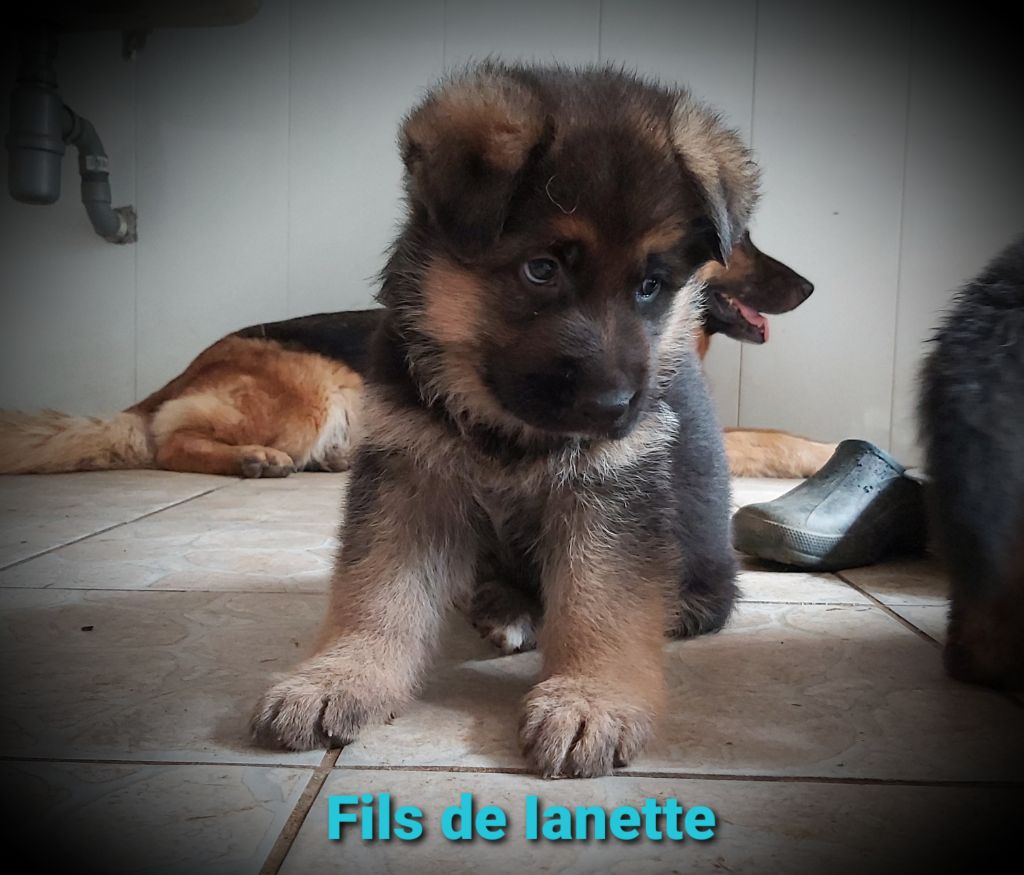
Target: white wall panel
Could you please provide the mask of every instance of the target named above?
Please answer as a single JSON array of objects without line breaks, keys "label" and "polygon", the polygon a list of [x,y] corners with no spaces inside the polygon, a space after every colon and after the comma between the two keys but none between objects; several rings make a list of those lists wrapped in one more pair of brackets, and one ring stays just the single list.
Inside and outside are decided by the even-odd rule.
[{"label": "white wall panel", "polygon": [[370,306],[385,253],[402,215],[402,167],[396,145],[400,118],[442,72],[443,3],[388,0],[371,4],[302,0],[292,7],[290,115],[289,287],[288,312],[293,315]]},{"label": "white wall panel", "polygon": [[138,293],[139,394],[151,392],[185,366],[204,346],[226,332],[252,322],[283,317],[286,313],[288,137],[288,4],[282,0],[267,0],[254,18],[236,27],[156,30],[138,56],[138,201],[140,213],[137,289]]},{"label": "white wall panel", "polygon": [[773,340],[762,347],[745,346],[742,351],[740,425],[781,427],[823,438],[859,437],[888,445],[907,99],[909,15],[898,5],[799,2],[763,2],[759,8],[753,142],[765,170],[763,203],[753,227],[755,238],[764,249],[795,267],[817,285],[815,295],[798,310],[773,320]]},{"label": "white wall panel", "polygon": [[748,138],[751,123],[757,5],[755,0],[607,0],[602,4],[601,59],[626,66],[665,82],[687,86],[697,95],[721,111],[728,122]]},{"label": "white wall panel", "polygon": [[[30,409],[46,406],[84,413],[114,411],[133,402],[135,377],[135,248],[109,244],[94,233],[80,200],[77,153],[72,147],[63,158],[62,198],[51,206],[17,204],[6,192],[6,152],[2,152],[4,180],[0,195],[0,407]],[[56,67],[60,92],[66,103],[94,123],[110,159],[112,194],[115,206],[131,203],[135,197],[135,67],[121,59],[120,35],[110,33],[63,36],[59,43]],[[0,62],[0,114],[5,135],[17,58],[13,44],[4,37]]]},{"label": "white wall panel", "polygon": [[444,17],[445,35],[445,62],[447,66],[455,66],[494,55],[506,60],[523,60],[541,63],[559,62],[569,64],[592,63],[598,61],[598,42],[600,7],[598,0],[521,0],[513,3],[502,0],[446,0]]}]

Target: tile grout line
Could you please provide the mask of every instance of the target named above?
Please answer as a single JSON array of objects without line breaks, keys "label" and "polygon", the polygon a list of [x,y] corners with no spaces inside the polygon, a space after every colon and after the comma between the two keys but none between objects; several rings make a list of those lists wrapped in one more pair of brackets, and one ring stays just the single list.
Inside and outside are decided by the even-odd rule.
[{"label": "tile grout line", "polygon": [[327,778],[331,774],[342,749],[327,750],[320,763],[314,771],[293,808],[259,871],[259,875],[277,875]]},{"label": "tile grout line", "polygon": [[316,590],[306,589],[266,589],[208,588],[160,587],[133,587],[55,586],[5,585],[0,584],[0,593],[7,591],[85,592],[118,593],[195,593],[218,594],[271,595],[322,596],[330,594],[328,588]]},{"label": "tile grout line", "polygon": [[[909,630],[913,632],[927,642],[942,651],[944,645],[920,629],[889,606],[862,588],[843,577],[841,572],[834,572],[836,576],[843,580],[856,590],[870,599],[887,614]],[[1018,708],[1024,708],[1024,695],[1009,691],[994,689],[989,689],[990,692],[994,692],[1006,701]]]},{"label": "tile grout line", "polygon": [[[291,588],[236,588],[155,587],[151,586],[132,587],[98,586],[38,586],[14,584],[12,585],[0,585],[0,592],[8,591],[87,592],[122,593],[134,592],[161,593],[199,593],[263,595],[327,596],[330,588],[311,589]],[[794,600],[750,599],[742,598],[737,600],[736,605],[767,605],[821,607],[826,608],[864,608],[875,606],[853,601],[798,601]]]},{"label": "tile grout line", "polygon": [[[841,575],[841,573],[832,571],[826,571],[824,572],[811,572],[824,574],[824,576],[850,589],[855,593],[868,600],[867,606],[876,607],[883,604],[856,585]],[[849,605],[865,607],[863,602],[851,602]],[[838,602],[835,604],[846,605],[849,603],[843,602]]]},{"label": "tile grout line", "polygon": [[[357,772],[396,772],[418,774],[506,775],[513,777],[532,777],[541,780],[537,773],[525,767],[434,765],[336,764],[343,749],[327,750],[320,763],[315,766],[307,763],[253,762],[215,760],[201,761],[179,760],[137,760],[0,755],[0,763],[20,763],[143,766],[198,766],[273,769],[313,770],[313,774],[289,817],[295,828],[292,833],[287,822],[274,846],[282,845],[287,833],[289,846],[293,841],[321,787],[335,770]],[[1015,789],[1024,788],[1024,780],[949,779],[852,777],[820,775],[783,775],[618,769],[606,778],[645,778],[663,780],[698,780],[732,782],[861,785],[866,786],[912,786],[929,787]],[[273,875],[277,870],[261,870],[261,875]]]},{"label": "tile grout line", "polygon": [[[668,780],[700,780],[734,782],[828,784],[879,786],[891,785],[904,786],[971,788],[1024,788],[1024,780],[975,780],[851,777],[820,775],[786,775],[711,773],[681,771],[677,772],[647,770],[617,769],[606,778],[646,778]],[[342,771],[386,772],[503,775],[541,778],[536,772],[524,767],[502,767],[439,765],[393,765],[341,764],[337,768]]]},{"label": "tile grout line", "polygon": [[880,608],[892,618],[926,642],[937,648],[941,649],[942,645],[938,641],[905,618],[872,594],[843,576],[842,572],[833,572],[833,574],[870,600],[876,606]]},{"label": "tile grout line", "polygon": [[860,786],[894,786],[979,789],[983,788],[1002,789],[1024,789],[1024,780],[976,780],[889,778],[827,776],[719,774],[709,773],[668,773],[639,770],[623,770],[614,776],[635,778],[699,780],[733,782],[816,784],[830,784]]},{"label": "tile grout line", "polygon": [[736,602],[737,605],[747,604],[768,605],[783,605],[806,606],[833,607],[857,607],[862,608],[871,606],[859,601],[815,601],[811,600],[801,601],[795,600],[761,599],[755,599],[739,598]]},{"label": "tile grout line", "polygon": [[307,770],[314,770],[320,767],[311,762],[285,762],[229,760],[216,759],[204,760],[172,759],[131,759],[121,758],[52,756],[34,755],[0,754],[0,763],[26,762],[31,763],[51,763],[81,765],[163,766],[202,766]]},{"label": "tile grout line", "polygon": [[170,509],[183,505],[191,501],[229,487],[234,484],[228,483],[221,486],[216,486],[202,492],[160,507],[132,519],[122,521],[48,548],[39,552],[0,567],[0,572],[6,571],[69,546],[79,543],[93,537],[108,533],[118,528],[138,522]]}]

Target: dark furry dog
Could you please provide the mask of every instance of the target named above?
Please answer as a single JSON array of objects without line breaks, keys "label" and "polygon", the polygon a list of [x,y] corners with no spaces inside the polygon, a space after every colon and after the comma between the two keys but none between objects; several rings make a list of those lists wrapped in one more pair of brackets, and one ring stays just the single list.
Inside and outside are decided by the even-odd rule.
[{"label": "dark furry dog", "polygon": [[481,573],[494,572],[508,585],[543,596],[544,674],[524,702],[519,736],[525,753],[544,775],[602,775],[633,757],[647,740],[664,693],[662,646],[665,634],[692,635],[719,629],[729,616],[735,592],[726,459],[693,344],[695,274],[710,259],[722,261],[744,230],[756,197],[757,170],[739,137],[684,91],[663,88],[610,69],[574,70],[487,65],[457,75],[437,87],[405,121],[400,135],[409,203],[406,221],[385,268],[379,299],[388,312],[374,339],[366,396],[366,433],[348,483],[348,508],[328,612],[315,654],[264,695],[252,720],[259,741],[298,749],[346,743],[368,723],[384,720],[413,696],[426,670],[447,604],[468,594]]},{"label": "dark furry dog", "polygon": [[920,420],[938,533],[952,580],[951,605],[945,664],[950,674],[965,681],[1024,690],[1024,236],[991,262],[984,271],[961,291],[934,339],[936,346],[923,366]]}]

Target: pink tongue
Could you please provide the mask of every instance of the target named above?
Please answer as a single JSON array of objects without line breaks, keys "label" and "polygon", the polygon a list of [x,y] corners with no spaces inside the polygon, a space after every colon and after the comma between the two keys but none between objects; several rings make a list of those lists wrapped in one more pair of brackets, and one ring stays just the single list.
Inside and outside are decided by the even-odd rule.
[{"label": "pink tongue", "polygon": [[761,330],[765,343],[769,338],[769,327],[767,318],[759,312],[737,300],[733,298],[733,302],[746,321]]}]

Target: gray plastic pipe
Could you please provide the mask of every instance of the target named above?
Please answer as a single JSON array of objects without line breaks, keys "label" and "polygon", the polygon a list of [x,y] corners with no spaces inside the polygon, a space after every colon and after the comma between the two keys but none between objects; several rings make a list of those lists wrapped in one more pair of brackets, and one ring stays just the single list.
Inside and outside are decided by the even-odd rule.
[{"label": "gray plastic pipe", "polygon": [[51,204],[59,200],[61,188],[61,166],[66,144],[74,145],[78,151],[82,201],[93,228],[103,239],[119,244],[137,241],[135,209],[131,207],[111,208],[108,158],[93,125],[64,105],[58,93],[53,63],[56,53],[56,39],[49,31],[38,31],[23,37],[21,64],[11,103],[10,127],[6,139],[8,154],[8,185],[11,196],[22,203]]},{"label": "gray plastic pipe", "polygon": [[107,241],[119,244],[135,242],[137,238],[135,209],[131,206],[112,208],[108,169],[109,161],[101,141],[91,122],[75,113],[65,104],[63,108],[65,115],[63,137],[64,142],[77,148],[81,183],[81,199],[94,230]]}]

